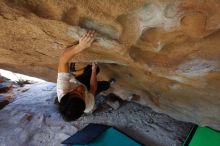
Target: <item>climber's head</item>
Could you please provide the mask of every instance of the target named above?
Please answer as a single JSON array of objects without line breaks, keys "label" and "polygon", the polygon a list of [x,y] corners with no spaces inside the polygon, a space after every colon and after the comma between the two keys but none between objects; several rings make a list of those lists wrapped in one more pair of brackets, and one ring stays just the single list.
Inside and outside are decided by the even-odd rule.
[{"label": "climber's head", "polygon": [[79,85],[71,91],[62,97],[62,98],[59,104],[59,110],[61,113],[63,117],[66,121],[72,121],[77,119],[83,114],[85,109],[84,92],[84,87],[81,85]]}]

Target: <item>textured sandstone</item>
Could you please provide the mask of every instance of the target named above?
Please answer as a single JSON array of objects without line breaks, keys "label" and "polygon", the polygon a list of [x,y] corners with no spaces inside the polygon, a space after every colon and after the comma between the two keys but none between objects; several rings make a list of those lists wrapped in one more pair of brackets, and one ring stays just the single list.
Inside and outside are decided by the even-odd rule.
[{"label": "textured sandstone", "polygon": [[74,42],[88,29],[94,29],[98,33],[96,41],[92,47],[77,56],[73,61],[87,63],[93,61],[100,62],[103,75],[99,78],[107,78],[114,77],[117,81],[112,90],[123,99],[134,100],[142,104],[151,106],[155,110],[165,113],[180,120],[194,122],[202,125],[206,125],[220,130],[220,63],[220,0],[185,0],[181,1],[177,0],[171,0],[167,1],[161,0],[87,0],[65,0],[61,1],[55,0],[0,0],[0,67],[42,78],[52,81],[56,81],[56,74],[58,58],[63,49]]}]

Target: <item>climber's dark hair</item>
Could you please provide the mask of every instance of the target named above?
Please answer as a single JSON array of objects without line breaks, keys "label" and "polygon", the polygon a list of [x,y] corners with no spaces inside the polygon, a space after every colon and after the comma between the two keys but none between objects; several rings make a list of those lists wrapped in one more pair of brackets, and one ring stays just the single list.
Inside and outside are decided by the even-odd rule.
[{"label": "climber's dark hair", "polygon": [[84,112],[85,108],[85,104],[84,100],[81,99],[77,94],[71,93],[67,93],[67,94],[63,96],[59,104],[59,110],[65,121],[73,121],[79,118]]}]

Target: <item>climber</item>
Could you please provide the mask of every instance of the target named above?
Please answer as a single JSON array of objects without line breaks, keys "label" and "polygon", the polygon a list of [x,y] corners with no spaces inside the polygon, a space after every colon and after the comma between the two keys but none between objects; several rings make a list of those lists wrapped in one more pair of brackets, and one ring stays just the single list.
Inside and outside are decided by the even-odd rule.
[{"label": "climber", "polygon": [[73,74],[69,72],[69,66],[68,62],[77,54],[90,47],[94,41],[95,35],[95,31],[89,31],[82,36],[79,40],[78,44],[72,46],[66,49],[65,50],[60,57],[58,69],[57,86],[57,90],[58,102],[59,110],[63,117],[66,121],[70,121],[78,119],[83,113],[89,113],[93,110],[95,102],[94,96],[102,91],[106,90],[110,87],[111,81],[101,81],[97,82],[97,78],[96,76],[99,72],[99,68],[96,63],[92,63],[92,65],[89,65],[83,69],[73,72]]}]

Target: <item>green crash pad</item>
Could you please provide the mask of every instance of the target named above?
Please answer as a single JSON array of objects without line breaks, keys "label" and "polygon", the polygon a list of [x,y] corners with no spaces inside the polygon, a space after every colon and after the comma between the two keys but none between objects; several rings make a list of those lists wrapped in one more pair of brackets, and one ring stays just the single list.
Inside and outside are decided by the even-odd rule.
[{"label": "green crash pad", "polygon": [[89,144],[83,145],[72,145],[75,146],[141,146],[140,144],[135,141],[124,134],[115,129],[111,127],[111,128],[108,129],[104,132],[96,139]]},{"label": "green crash pad", "polygon": [[190,141],[188,140],[189,141],[188,144],[184,143],[183,146],[220,146],[220,132],[219,132],[207,127],[202,127],[198,126],[196,129],[195,133],[190,137],[192,137]]}]

